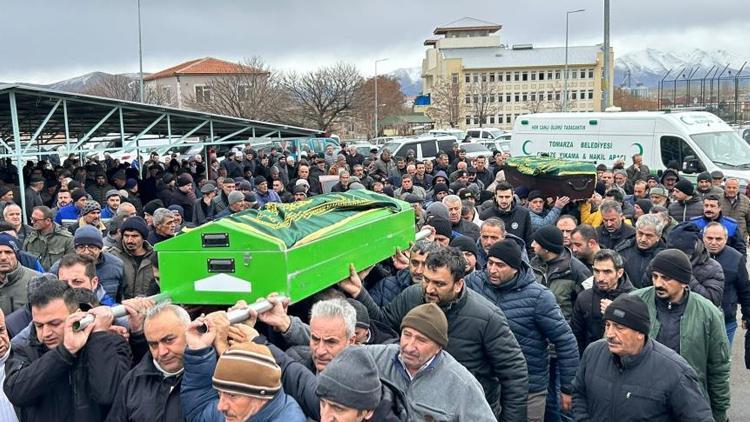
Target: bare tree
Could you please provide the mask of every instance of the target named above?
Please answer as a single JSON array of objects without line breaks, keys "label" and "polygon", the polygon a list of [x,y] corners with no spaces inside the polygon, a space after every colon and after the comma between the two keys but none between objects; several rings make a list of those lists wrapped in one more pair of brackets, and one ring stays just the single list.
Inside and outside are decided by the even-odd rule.
[{"label": "bare tree", "polygon": [[496,84],[487,82],[486,74],[482,74],[482,79],[477,82],[471,83],[465,85],[465,97],[464,99],[465,107],[479,122],[479,127],[482,127],[486,120],[487,116],[494,115],[498,109],[498,102],[496,97],[498,92]]},{"label": "bare tree", "polygon": [[294,72],[286,73],[281,79],[281,83],[284,90],[285,98],[284,120],[293,122],[301,126],[312,126],[320,130],[327,131],[337,119],[341,119],[352,115],[363,83],[363,77],[355,66],[341,62],[332,66],[301,74]]},{"label": "bare tree", "polygon": [[211,91],[210,102],[198,101],[193,92],[187,97],[186,104],[188,108],[223,115],[258,120],[278,120],[276,111],[283,96],[279,86],[277,74],[259,57],[254,57],[237,64],[234,72],[214,77],[206,84]]},{"label": "bare tree", "polygon": [[451,128],[456,127],[461,116],[460,90],[460,86],[458,82],[453,82],[440,78],[433,87],[431,94],[431,105],[427,108],[426,113],[439,127],[447,123]]},{"label": "bare tree", "polygon": [[[118,74],[114,75],[107,75],[100,81],[86,90],[84,94],[135,102],[140,102],[139,80],[125,75]],[[164,93],[157,89],[146,87],[144,89],[144,102],[149,104],[170,105],[173,99],[167,97]]]}]

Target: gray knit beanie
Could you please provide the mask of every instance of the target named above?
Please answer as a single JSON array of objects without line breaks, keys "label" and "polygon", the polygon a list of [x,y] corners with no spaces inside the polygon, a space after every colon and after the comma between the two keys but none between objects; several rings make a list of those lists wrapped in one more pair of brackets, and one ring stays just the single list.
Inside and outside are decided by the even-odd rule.
[{"label": "gray knit beanie", "polygon": [[376,364],[371,355],[361,346],[349,346],[344,349],[330,362],[319,376],[316,392],[319,397],[356,410],[374,410],[381,401],[381,392],[382,386]]}]

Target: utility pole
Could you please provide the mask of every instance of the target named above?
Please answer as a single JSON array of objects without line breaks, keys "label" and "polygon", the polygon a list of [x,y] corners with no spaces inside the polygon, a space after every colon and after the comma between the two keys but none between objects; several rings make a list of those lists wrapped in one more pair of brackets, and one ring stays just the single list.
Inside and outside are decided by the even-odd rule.
[{"label": "utility pole", "polygon": [[139,94],[140,102],[143,103],[144,101],[144,86],[143,71],[142,48],[141,21],[141,0],[137,0],[138,10],[138,32],[139,54]]},{"label": "utility pole", "polygon": [[569,18],[570,14],[577,13],[585,11],[585,9],[577,9],[579,10],[567,11],[566,14],[566,23],[565,46],[565,61],[563,81],[563,95],[562,110],[563,112],[567,111],[568,95],[568,76],[569,72],[568,67],[568,57],[569,35]]},{"label": "utility pole", "polygon": [[384,58],[376,60],[374,63],[375,67],[375,74],[374,87],[375,95],[374,93],[375,102],[374,107],[375,105],[374,116],[374,137],[378,137],[378,105],[379,107],[378,100],[378,75],[377,66],[378,62],[386,61],[389,58]]},{"label": "utility pole", "polygon": [[605,111],[611,104],[610,93],[611,80],[610,79],[610,0],[604,0],[604,51],[603,55],[604,59],[604,72],[602,80],[603,91],[602,98],[601,111]]}]

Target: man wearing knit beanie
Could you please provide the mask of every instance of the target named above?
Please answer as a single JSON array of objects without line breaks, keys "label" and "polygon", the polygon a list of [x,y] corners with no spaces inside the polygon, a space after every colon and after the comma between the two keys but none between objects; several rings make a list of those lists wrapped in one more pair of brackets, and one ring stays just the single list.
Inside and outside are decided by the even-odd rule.
[{"label": "man wearing knit beanie", "polygon": [[675,185],[672,194],[674,200],[670,203],[668,208],[670,216],[679,222],[688,221],[693,218],[702,215],[703,208],[701,200],[699,195],[694,195],[694,188],[691,182],[686,179],[680,179]]},{"label": "man wearing knit beanie", "polygon": [[700,229],[693,221],[678,224],[670,232],[667,239],[667,248],[678,249],[686,254],[692,267],[692,277],[688,282],[691,290],[707,298],[717,306],[721,306],[725,282],[724,271],[719,263],[710,256],[703,243],[700,236]]},{"label": "man wearing knit beanie", "polygon": [[455,238],[450,242],[450,246],[459,249],[462,253],[467,264],[466,269],[466,274],[473,272],[476,268],[478,251],[476,242],[467,236],[462,235]]},{"label": "man wearing knit beanie", "polygon": [[[649,333],[651,324],[648,306],[637,296],[624,294],[617,297],[605,310],[605,337],[589,345],[582,357],[576,380],[576,415],[578,419],[603,420],[612,420],[612,415],[617,415],[617,420],[640,420],[645,411],[653,415],[671,415],[676,420],[694,419],[699,420],[714,420],[717,412],[712,413],[708,401],[701,390],[700,382],[696,373],[685,360],[676,353],[653,339]],[[649,385],[649,394],[641,394],[626,388],[621,399],[612,400],[609,386],[614,384],[623,386],[634,385]]]},{"label": "man wearing knit beanie", "polygon": [[726,411],[729,406],[729,386],[730,354],[724,323],[724,317],[719,308],[707,299],[693,291],[698,284],[694,281],[692,263],[685,253],[676,249],[667,249],[658,253],[651,262],[651,278],[653,285],[633,292],[646,303],[651,321],[649,336],[683,357],[695,371],[703,384],[703,390],[707,393],[715,420],[726,420]]},{"label": "man wearing knit beanie", "polygon": [[[548,374],[549,364],[548,344],[553,344],[557,353],[555,359],[560,368],[560,391],[554,390],[555,396],[561,395],[563,401],[560,407],[566,412],[570,410],[575,372],[578,362],[578,350],[576,340],[563,316],[552,292],[536,281],[535,272],[523,261],[521,248],[513,240],[507,239],[494,244],[489,250],[486,270],[470,274],[465,280],[467,287],[478,292],[504,312],[513,333],[520,345],[526,359],[529,377],[529,386],[527,398],[527,421],[543,421],[547,402],[552,398],[547,398],[550,381]],[[524,306],[519,303],[533,303],[535,306]]]},{"label": "man wearing knit beanie", "polygon": [[381,400],[383,386],[380,380],[377,366],[373,358],[364,347],[348,347],[342,351],[327,365],[325,369],[318,377],[318,384],[315,392],[320,399],[320,415],[322,421],[362,421],[370,419]]},{"label": "man wearing knit beanie", "polygon": [[145,295],[149,291],[149,287],[154,280],[154,275],[150,265],[141,265],[142,262],[148,262],[154,252],[153,247],[146,241],[149,231],[145,221],[143,218],[136,216],[128,218],[120,227],[121,237],[120,247],[111,250],[112,254],[121,259],[124,263],[123,282],[123,297],[127,299],[141,295]]},{"label": "man wearing knit beanie", "polygon": [[[214,421],[223,420],[235,422],[258,421],[283,421],[302,422],[306,421],[304,414],[294,398],[284,393],[281,382],[281,370],[267,346],[250,342],[235,343],[217,358],[217,352],[214,348],[220,328],[227,329],[229,326],[227,318],[207,319],[201,317],[190,324],[186,333],[187,347],[184,354],[184,370],[180,393],[180,401],[187,420]],[[209,330],[204,334],[198,333],[197,328],[205,323]]]}]

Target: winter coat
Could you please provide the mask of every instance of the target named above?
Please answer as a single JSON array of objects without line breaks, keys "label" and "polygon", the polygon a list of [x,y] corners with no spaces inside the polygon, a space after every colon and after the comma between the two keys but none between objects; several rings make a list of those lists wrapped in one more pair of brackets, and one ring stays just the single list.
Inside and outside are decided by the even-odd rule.
[{"label": "winter coat", "polygon": [[73,202],[70,204],[58,209],[56,213],[54,218],[54,222],[58,224],[62,224],[62,220],[78,220],[80,215],[80,211]]},{"label": "winter coat", "polygon": [[[720,310],[707,299],[697,294],[689,292],[686,299],[687,305],[680,321],[680,354],[697,373],[699,382],[704,393],[708,397],[714,417],[718,420],[725,420],[725,415],[730,403],[729,373],[730,369],[730,352],[724,322],[724,318]],[[649,333],[650,338],[657,338],[659,333],[660,325],[656,309],[656,298],[654,288],[648,287],[631,293],[642,298],[648,307],[651,323]]]},{"label": "winter coat", "polygon": [[465,220],[462,217],[457,224],[452,224],[452,230],[461,234],[468,237],[474,241],[478,241],[480,234],[480,230],[478,225],[472,222]]},{"label": "winter coat", "polygon": [[23,250],[19,250],[17,253],[17,258],[19,263],[23,266],[41,273],[45,271],[37,257]]},{"label": "winter coat", "polygon": [[632,356],[618,357],[609,351],[606,340],[599,340],[591,344],[584,352],[576,378],[573,399],[573,410],[577,422],[601,421],[616,421],[620,422],[653,421],[662,422],[683,421],[710,422],[714,420],[708,403],[700,388],[696,373],[683,358],[667,347],[648,338],[640,354]]},{"label": "winter coat", "polygon": [[695,292],[705,297],[718,307],[720,307],[722,302],[725,277],[722,267],[718,262],[711,258],[708,252],[701,242],[697,242],[696,249],[691,257],[692,271],[692,278],[690,284],[691,291]]},{"label": "winter coat", "polygon": [[492,285],[487,271],[474,271],[465,278],[466,285],[479,293],[501,309],[505,315],[512,331],[522,349],[527,363],[529,383],[529,393],[545,392],[549,383],[549,363],[548,342],[555,346],[560,371],[561,391],[567,394],[572,394],[572,384],[578,364],[578,349],[572,331],[563,316],[553,294],[545,287],[537,282],[533,270],[524,263],[514,279],[499,285]]},{"label": "winter coat", "polygon": [[481,421],[494,422],[496,419],[486,400],[481,386],[468,370],[447,353],[441,350],[427,367],[419,370],[412,380],[398,358],[401,347],[397,344],[368,346],[364,348],[374,359],[381,376],[404,392],[410,420],[461,421]]},{"label": "winter coat", "polygon": [[619,253],[622,258],[625,271],[630,281],[637,288],[651,285],[650,274],[648,280],[643,280],[647,277],[649,264],[655,255],[667,247],[661,239],[653,247],[643,250],[637,247],[637,243],[635,238],[631,238],[626,241],[618,245],[614,250]]},{"label": "winter coat", "polygon": [[[99,283],[103,286],[107,294],[113,298],[118,298],[122,292],[124,272],[124,265],[123,260],[111,253],[102,251],[98,259],[96,265],[96,274],[99,279]],[[57,275],[60,261],[58,259],[49,270],[49,272]]]},{"label": "winter coat", "polygon": [[632,165],[625,170],[627,174],[628,180],[632,183],[638,180],[646,181],[650,175],[650,169],[645,165],[641,164],[637,169]]},{"label": "winter coat", "polygon": [[56,224],[54,228],[49,234],[42,234],[38,231],[31,232],[25,242],[24,249],[37,257],[42,265],[45,269],[50,268],[52,264],[67,254],[75,252],[73,235],[66,229]]},{"label": "winter coat", "polygon": [[508,211],[504,211],[499,208],[493,199],[492,205],[488,208],[480,212],[479,218],[483,221],[493,217],[498,218],[504,222],[505,226],[505,232],[510,233],[520,238],[524,241],[528,248],[531,244],[532,225],[531,221],[530,212],[525,208],[514,203]]},{"label": "winter coat", "polygon": [[422,187],[417,185],[413,185],[411,189],[407,191],[402,188],[399,188],[394,191],[394,196],[398,198],[402,198],[408,194],[412,194],[415,195],[424,201],[427,197],[426,190]]},{"label": "winter coat", "polygon": [[565,248],[559,256],[551,261],[545,262],[537,256],[533,257],[530,263],[531,266],[543,275],[538,281],[550,289],[554,294],[558,304],[566,320],[570,321],[572,314],[574,304],[579,293],[583,290],[582,285],[583,281],[590,277],[591,273],[586,266],[573,256],[569,249]]},{"label": "winter coat", "polygon": [[377,305],[382,307],[388,304],[405,289],[413,284],[411,274],[408,268],[400,270],[394,275],[386,277],[376,283],[368,292]]},{"label": "winter coat", "polygon": [[703,214],[703,202],[697,194],[684,201],[673,201],[669,204],[668,209],[670,217],[674,218],[678,223],[681,222],[688,221],[695,217],[702,216]]},{"label": "winter coat", "polygon": [[191,190],[189,193],[185,193],[176,188],[172,200],[170,204],[166,203],[164,204],[168,206],[173,205],[179,205],[183,208],[184,212],[183,221],[193,221],[193,214],[194,210],[193,205],[197,198],[195,194]]},{"label": "winter coat", "polygon": [[120,384],[106,422],[133,422],[142,421],[165,422],[176,422],[185,421],[180,403],[181,375],[165,378],[164,374],[155,367],[150,353],[146,353],[135,367],[127,373]]},{"label": "winter coat", "polygon": [[562,209],[557,207],[553,207],[540,215],[533,211],[529,211],[532,227],[532,233],[541,228],[548,225],[554,225],[561,213]]},{"label": "winter coat", "polygon": [[[505,239],[512,240],[518,245],[522,252],[522,260],[527,263],[529,262],[529,259],[527,251],[526,244],[523,240],[516,236],[508,233],[505,234]],[[487,262],[487,256],[483,248],[482,249],[481,241],[478,239],[476,243],[477,247],[477,269],[481,270],[486,268]]]},{"label": "winter coat", "polygon": [[[511,331],[505,316],[502,311],[475,291],[464,288],[456,300],[443,308],[448,322],[449,345],[444,349],[472,373],[483,386],[486,398],[496,416],[502,421],[520,421],[526,419],[526,405],[528,390],[528,380],[526,362],[521,349]],[[383,308],[378,307],[364,288],[356,299],[367,307],[370,318],[384,322],[395,331],[400,332],[400,324],[404,316],[413,308],[424,303],[423,286],[414,284],[405,290],[388,305]]]},{"label": "winter coat", "polygon": [[601,310],[600,302],[604,299],[613,300],[622,294],[628,293],[635,290],[626,272],[618,281],[617,287],[610,291],[603,291],[594,283],[592,287],[581,292],[578,296],[574,305],[573,314],[571,321],[571,328],[576,338],[580,354],[582,354],[589,344],[603,338],[604,332],[604,320]]},{"label": "winter coat", "polygon": [[375,172],[386,178],[394,177],[401,177],[400,173],[392,156],[386,163],[382,158],[378,158],[374,163],[375,168]]},{"label": "winter coat", "polygon": [[196,227],[205,223],[213,220],[218,212],[217,205],[215,201],[211,201],[211,203],[206,206],[202,198],[200,198],[193,202],[193,214],[191,222]]},{"label": "winter coat", "polygon": [[725,195],[721,196],[720,203],[723,215],[733,218],[738,224],[744,240],[750,231],[750,198],[739,192],[734,202],[729,200]]},{"label": "winter coat", "polygon": [[737,306],[738,302],[741,307],[743,319],[750,320],[750,281],[748,275],[746,256],[743,255],[731,248],[726,247],[716,255],[711,255],[711,258],[715,260],[722,266],[725,279],[724,288],[721,307],[724,315],[725,323],[736,321]]},{"label": "winter coat", "polygon": [[277,193],[271,189],[270,189],[264,194],[259,191],[254,192],[256,196],[258,207],[259,209],[264,207],[267,203],[272,202],[281,203],[281,199]]},{"label": "winter coat", "polygon": [[16,310],[23,307],[27,304],[28,298],[27,284],[32,279],[41,274],[16,262],[16,267],[5,275],[5,279],[0,284],[0,308],[5,315],[9,315]]},{"label": "winter coat", "polygon": [[[180,401],[185,419],[190,422],[215,422],[224,421],[224,415],[216,408],[219,400],[217,391],[213,388],[212,378],[217,362],[217,357],[213,348],[194,350],[186,348],[184,356],[184,369],[180,391]],[[306,418],[300,407],[293,398],[280,389],[269,402],[264,405],[261,410],[248,420],[252,422],[305,422]]]},{"label": "winter coat", "polygon": [[724,191],[721,187],[711,185],[708,191],[704,192],[700,191],[697,187],[694,191],[694,196],[700,197],[701,203],[708,195],[714,195],[720,198],[724,195]]},{"label": "winter coat", "polygon": [[25,203],[27,219],[30,221],[34,206],[35,207],[44,205],[44,203],[39,192],[36,191],[30,187],[27,187],[25,191]]},{"label": "winter coat", "polygon": [[4,390],[8,398],[19,410],[20,420],[28,422],[45,422],[54,421],[99,422],[103,420],[115,398],[116,389],[130,368],[131,354],[129,346],[121,336],[107,332],[97,332],[90,335],[85,346],[78,352],[77,356],[73,356],[62,344],[51,350],[37,340],[36,330],[32,326],[32,332],[27,343],[21,346],[14,345],[7,363]]},{"label": "winter coat", "polygon": [[[726,229],[728,238],[726,245],[737,250],[740,254],[745,255],[747,254],[747,248],[744,237],[743,237],[736,220],[732,218],[720,214],[718,219],[714,220],[719,223]],[[701,236],[705,228],[711,221],[704,216],[699,216],[690,220],[691,222],[701,229]]]},{"label": "winter coat", "polygon": [[114,189],[114,187],[109,184],[99,185],[95,183],[85,187],[86,192],[91,195],[92,199],[98,202],[103,208],[106,204],[106,192]]},{"label": "winter coat", "polygon": [[136,260],[121,243],[119,247],[112,250],[111,253],[123,261],[123,272],[122,295],[123,299],[129,299],[138,296],[142,296],[146,295],[150,284],[155,279],[150,260],[151,254],[155,253],[153,248],[148,242],[144,240],[144,247],[146,252],[141,258],[140,264],[136,266]]},{"label": "winter coat", "polygon": [[630,225],[624,222],[623,222],[619,228],[613,232],[609,232],[604,225],[600,225],[596,230],[598,242],[602,249],[615,249],[620,244],[630,239],[635,237],[636,230]]},{"label": "winter coat", "polygon": [[28,303],[27,304],[8,315],[5,315],[5,324],[10,339],[12,339],[32,323],[31,307]]}]

